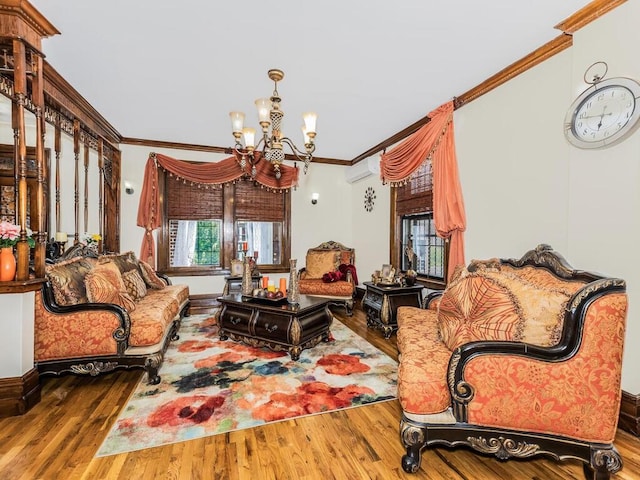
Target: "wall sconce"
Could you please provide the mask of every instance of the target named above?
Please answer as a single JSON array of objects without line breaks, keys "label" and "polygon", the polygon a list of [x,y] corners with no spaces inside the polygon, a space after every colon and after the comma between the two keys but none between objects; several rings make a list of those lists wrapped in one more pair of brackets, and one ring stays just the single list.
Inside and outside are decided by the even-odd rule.
[{"label": "wall sconce", "polygon": [[311,198],[311,202],[313,205],[317,204],[319,197],[319,193],[312,193]]},{"label": "wall sconce", "polygon": [[131,195],[134,193],[134,189],[132,184],[130,182],[126,181],[124,183],[125,189],[125,193]]}]

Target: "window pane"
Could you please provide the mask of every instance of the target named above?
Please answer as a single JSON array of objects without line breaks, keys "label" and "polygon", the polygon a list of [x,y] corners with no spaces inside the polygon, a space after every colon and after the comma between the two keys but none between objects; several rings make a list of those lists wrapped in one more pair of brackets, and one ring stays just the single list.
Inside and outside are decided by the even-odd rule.
[{"label": "window pane", "polygon": [[169,225],[170,265],[174,267],[195,266],[220,266],[220,242],[221,220],[180,220],[170,219]]},{"label": "window pane", "polygon": [[237,250],[236,254],[237,258],[242,259],[246,251],[247,255],[257,257],[256,263],[264,265],[278,265],[283,263],[282,248],[283,222],[253,222],[245,221],[237,223]]},{"label": "window pane", "polygon": [[[426,215],[406,216],[402,217],[401,227],[402,229],[402,270],[406,271],[411,268],[417,271],[418,274],[437,279],[444,279],[445,265],[445,240],[437,236],[432,214],[424,214]],[[412,259],[409,257],[413,251]]]}]

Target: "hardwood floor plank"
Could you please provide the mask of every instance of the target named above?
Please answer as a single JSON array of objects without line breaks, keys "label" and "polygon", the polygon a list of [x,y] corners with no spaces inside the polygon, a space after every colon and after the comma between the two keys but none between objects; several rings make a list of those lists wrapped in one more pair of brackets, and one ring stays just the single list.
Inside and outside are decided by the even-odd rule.
[{"label": "hardwood floor plank", "polygon": [[[321,479],[350,480],[378,479],[383,480],[486,480],[500,478],[519,480],[583,479],[580,462],[559,462],[539,457],[532,460],[502,462],[492,457],[476,454],[466,449],[435,448],[424,451],[420,471],[409,475],[401,469],[401,457],[405,453],[398,436],[401,411],[397,399],[331,413],[292,419],[263,426],[150,449],[98,458],[93,457],[142,376],[141,370],[115,372],[93,378],[72,376],[42,378],[42,401],[23,416],[0,419],[0,479],[5,480],[61,479],[80,480],[180,479],[225,480],[286,479],[315,480]],[[336,321],[340,321],[391,357],[397,359],[395,335],[386,341],[380,331],[368,329],[363,312],[356,307],[353,317],[347,317],[339,310],[335,311]],[[611,480],[638,480],[640,475],[640,439],[619,429],[615,444],[623,458],[625,468]]]}]

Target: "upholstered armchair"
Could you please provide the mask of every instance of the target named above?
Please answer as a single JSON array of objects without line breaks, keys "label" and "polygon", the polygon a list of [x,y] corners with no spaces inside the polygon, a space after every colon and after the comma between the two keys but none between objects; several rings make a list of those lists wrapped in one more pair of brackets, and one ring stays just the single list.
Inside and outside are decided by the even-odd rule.
[{"label": "upholstered armchair", "polygon": [[301,294],[318,296],[330,298],[332,304],[343,306],[348,315],[352,315],[356,288],[358,282],[355,267],[355,250],[334,241],[328,241],[308,250],[306,255],[305,266],[300,269],[299,284],[299,290]]},{"label": "upholstered armchair", "polygon": [[621,396],[621,370],[627,306],[625,281],[574,269],[549,246],[541,245],[519,259],[472,262],[467,268],[457,270],[445,291],[427,298],[425,308],[401,307],[398,311],[398,348],[400,353],[398,397],[403,411],[400,428],[401,439],[406,449],[401,463],[406,472],[415,472],[420,468],[421,450],[432,446],[465,447],[502,459],[525,459],[538,455],[547,455],[557,460],[576,459],[582,461],[586,478],[602,480],[621,469],[622,460],[613,444],[617,426]]}]

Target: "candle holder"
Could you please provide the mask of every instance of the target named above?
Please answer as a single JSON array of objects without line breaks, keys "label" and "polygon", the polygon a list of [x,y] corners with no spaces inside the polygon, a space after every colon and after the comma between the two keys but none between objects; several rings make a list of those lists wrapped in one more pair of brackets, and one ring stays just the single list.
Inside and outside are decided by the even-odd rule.
[{"label": "candle holder", "polygon": [[56,241],[58,256],[61,256],[65,253],[66,241]]},{"label": "candle holder", "polygon": [[258,269],[257,259],[259,258],[259,252],[254,250],[252,258],[253,259],[252,264],[252,274],[255,275],[260,275],[260,273]]}]

